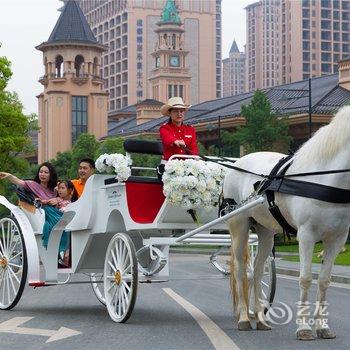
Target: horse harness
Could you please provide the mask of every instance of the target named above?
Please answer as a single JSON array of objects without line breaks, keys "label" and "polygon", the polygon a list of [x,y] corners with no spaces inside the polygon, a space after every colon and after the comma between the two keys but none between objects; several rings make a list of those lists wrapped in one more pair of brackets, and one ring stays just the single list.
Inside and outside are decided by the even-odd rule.
[{"label": "horse harness", "polygon": [[[275,202],[275,192],[281,193],[314,199],[331,203],[346,204],[350,204],[350,190],[314,183],[291,179],[293,177],[298,177],[314,175],[322,175],[339,173],[350,172],[350,169],[324,171],[285,175],[293,161],[293,154],[281,158],[268,175],[259,174],[231,165],[219,163],[223,166],[242,172],[265,178],[255,183],[254,189],[258,195],[265,194],[267,199],[270,213],[279,224],[283,228],[287,234],[296,235],[297,231],[294,227],[289,224],[282,214]],[[233,199],[225,199],[228,204],[236,204]],[[230,161],[229,159],[223,158],[224,161]],[[210,160],[208,158],[204,160]]]}]

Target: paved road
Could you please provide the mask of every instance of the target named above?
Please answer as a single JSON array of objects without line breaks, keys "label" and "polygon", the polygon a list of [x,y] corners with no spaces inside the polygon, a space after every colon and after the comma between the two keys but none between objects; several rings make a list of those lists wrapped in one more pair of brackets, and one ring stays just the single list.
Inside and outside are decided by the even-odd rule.
[{"label": "paved road", "polygon": [[[71,285],[34,289],[27,287],[20,302],[13,311],[0,311],[0,324],[16,317],[34,317],[20,327],[25,327],[56,330],[63,326],[83,333],[66,339],[45,343],[48,338],[44,336],[0,333],[0,349],[124,349],[234,349],[276,349],[327,349],[331,346],[337,350],[349,348],[350,310],[350,286],[331,287],[329,293],[330,309],[330,324],[337,333],[337,337],[334,341],[317,340],[313,342],[302,343],[295,340],[295,322],[282,326],[278,326],[270,332],[238,332],[234,327],[230,293],[227,279],[222,279],[207,262],[207,257],[200,255],[191,256],[185,255],[177,255],[172,258],[171,270],[179,279],[163,283],[140,285],[137,302],[133,313],[127,324],[116,324],[111,321],[106,310],[96,299],[89,285]],[[292,308],[298,296],[298,282],[292,278],[278,277],[276,300],[287,302]],[[315,285],[310,294],[314,300]]]}]

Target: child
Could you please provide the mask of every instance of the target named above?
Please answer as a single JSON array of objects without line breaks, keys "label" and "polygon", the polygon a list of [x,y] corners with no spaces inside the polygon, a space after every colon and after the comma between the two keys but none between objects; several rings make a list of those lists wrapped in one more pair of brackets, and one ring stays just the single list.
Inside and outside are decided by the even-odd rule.
[{"label": "child", "polygon": [[[57,187],[58,197],[52,199],[46,200],[41,200],[41,203],[45,205],[43,208],[45,212],[50,219],[45,221],[43,232],[43,245],[47,247],[48,242],[52,228],[55,226],[62,216],[68,204],[74,201],[78,198],[75,188],[70,180],[64,181],[59,181]],[[69,257],[69,232],[64,231],[61,238],[59,250],[60,256],[66,261]],[[60,262],[62,266],[63,265],[67,265],[69,264]]]}]

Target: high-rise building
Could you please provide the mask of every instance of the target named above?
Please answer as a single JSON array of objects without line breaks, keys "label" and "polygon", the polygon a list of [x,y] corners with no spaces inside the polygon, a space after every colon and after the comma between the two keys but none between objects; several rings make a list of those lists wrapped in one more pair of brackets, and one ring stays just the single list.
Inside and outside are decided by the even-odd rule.
[{"label": "high-rise building", "polygon": [[78,4],[74,1],[68,1],[65,6],[48,40],[35,48],[43,52],[43,61],[45,73],[39,81],[44,87],[44,91],[38,97],[39,109],[38,159],[39,163],[54,158],[58,152],[63,152],[69,150],[80,135],[87,132],[92,134],[99,138],[107,134],[107,102],[108,94],[103,89],[104,80],[99,76],[100,69],[101,53],[108,48],[103,45],[99,44],[93,34]]},{"label": "high-rise building", "polygon": [[109,49],[102,57],[102,74],[106,81],[106,87],[110,94],[109,111],[110,113],[124,107],[153,96],[152,84],[149,80],[155,67],[156,62],[153,54],[158,41],[157,24],[161,18],[162,11],[170,2],[175,5],[180,14],[183,25],[184,51],[189,51],[185,58],[189,76],[191,77],[189,96],[191,100],[185,102],[193,104],[212,99],[221,96],[221,0],[116,0],[80,1],[80,5],[99,43],[108,45]]},{"label": "high-rise building", "polygon": [[236,41],[234,39],[229,53],[229,57],[222,61],[223,65],[223,97],[241,94],[245,92],[245,54],[239,51]]},{"label": "high-rise building", "polygon": [[279,68],[279,45],[280,33],[279,26],[280,8],[281,0],[262,0],[246,7],[246,41],[246,91],[250,91],[267,87],[278,85],[280,81],[278,76]]},{"label": "high-rise building", "polygon": [[303,1],[281,0],[281,63],[280,67],[281,71],[281,83],[287,83],[308,78],[314,76],[319,76],[334,73],[338,71],[338,62],[348,56],[350,52],[350,1],[346,0],[312,0]]},{"label": "high-rise building", "polygon": [[275,85],[284,84],[337,72],[339,61],[347,57],[350,53],[350,0],[262,0],[246,7],[247,15],[247,39],[246,50],[247,72],[247,91],[269,87]]}]

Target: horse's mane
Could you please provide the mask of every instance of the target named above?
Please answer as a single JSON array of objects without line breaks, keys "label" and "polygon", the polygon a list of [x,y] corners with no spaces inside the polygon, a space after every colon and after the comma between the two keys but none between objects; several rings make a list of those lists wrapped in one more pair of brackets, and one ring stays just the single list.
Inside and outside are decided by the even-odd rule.
[{"label": "horse's mane", "polygon": [[294,157],[294,164],[299,167],[303,167],[305,165],[309,166],[316,163],[319,164],[327,161],[336,155],[349,139],[350,137],[350,106],[342,107],[333,118],[329,124],[319,129],[310,140],[305,143],[296,153]]}]

